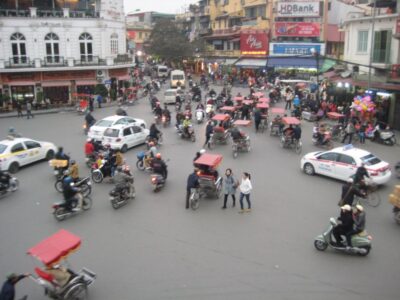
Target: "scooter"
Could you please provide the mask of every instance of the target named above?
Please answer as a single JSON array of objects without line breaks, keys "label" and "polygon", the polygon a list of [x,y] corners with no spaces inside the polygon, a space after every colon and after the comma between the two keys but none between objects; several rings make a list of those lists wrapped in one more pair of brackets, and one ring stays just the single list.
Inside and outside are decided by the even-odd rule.
[{"label": "scooter", "polygon": [[[75,187],[77,187],[81,189],[81,192],[83,196],[88,196],[91,194],[92,188],[91,186],[92,184],[90,180],[90,177],[86,177],[82,179],[75,183]],[[57,180],[55,184],[55,189],[60,193],[64,192],[63,191],[63,180],[65,179],[66,175],[61,179]]]},{"label": "scooter", "polygon": [[203,122],[204,120],[205,113],[203,109],[197,109],[195,113],[197,123],[199,124]]},{"label": "scooter", "polygon": [[176,128],[178,135],[183,139],[189,139],[193,142],[195,142],[196,139],[193,127],[191,124],[187,129],[187,131],[185,131],[182,124],[178,125],[177,124]]},{"label": "scooter", "polygon": [[138,159],[136,163],[137,168],[141,171],[153,172],[151,171],[153,171],[151,166],[147,163],[145,162],[146,154],[144,151],[140,151],[142,152],[137,153],[137,159]]},{"label": "scooter", "polygon": [[149,177],[151,178],[151,183],[153,187],[153,191],[156,192],[157,192],[165,185],[166,181],[166,179],[160,174],[153,174]]},{"label": "scooter", "polygon": [[5,173],[4,171],[3,176],[7,176],[8,180],[7,184],[0,184],[1,186],[0,193],[0,197],[2,197],[11,192],[14,192],[18,190],[19,186],[19,180],[15,177],[10,176],[6,171]]},{"label": "scooter", "polygon": [[[61,221],[68,217],[72,216],[76,214],[82,213],[82,212],[90,209],[92,205],[92,199],[88,196],[83,196],[82,209],[78,211],[71,210],[67,205],[68,204],[64,201],[53,204],[52,208],[54,209],[53,214],[55,218],[57,221]],[[73,207],[72,208],[76,207],[77,203],[78,202],[72,203]]]},{"label": "scooter", "polygon": [[326,134],[328,135],[323,139],[325,139],[325,143],[324,141],[320,141],[319,137],[317,133],[314,133],[312,137],[312,141],[313,145],[318,147],[325,148],[329,150],[333,148],[333,142],[332,142],[330,134]]},{"label": "scooter", "polygon": [[133,192],[131,195],[129,192],[129,188],[125,185],[116,185],[109,193],[110,197],[110,201],[113,208],[117,209],[123,206],[128,203],[129,200],[131,200],[135,199],[135,191],[133,186]]},{"label": "scooter", "polygon": [[388,129],[387,130],[383,130],[379,128],[379,125],[377,125],[375,129],[373,137],[371,140],[376,142],[384,144],[384,145],[388,145],[392,146],[396,144],[396,139],[395,134],[392,130]]},{"label": "scooter", "polygon": [[346,253],[351,254],[356,254],[362,256],[367,256],[371,249],[371,243],[372,237],[366,233],[366,231],[352,236],[352,247],[346,247],[346,245],[342,246],[338,246],[332,241],[332,237],[333,229],[337,226],[337,222],[334,218],[330,218],[330,224],[327,230],[323,234],[319,235],[315,238],[314,243],[315,248],[319,251],[325,251],[328,247],[328,246],[335,250]]}]

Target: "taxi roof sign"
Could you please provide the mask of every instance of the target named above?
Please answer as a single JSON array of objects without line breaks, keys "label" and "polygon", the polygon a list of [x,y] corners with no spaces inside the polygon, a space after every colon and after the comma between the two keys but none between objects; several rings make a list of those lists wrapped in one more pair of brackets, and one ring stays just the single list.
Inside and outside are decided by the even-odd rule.
[{"label": "taxi roof sign", "polygon": [[346,151],[354,148],[355,147],[351,144],[348,144],[343,146],[343,151]]}]

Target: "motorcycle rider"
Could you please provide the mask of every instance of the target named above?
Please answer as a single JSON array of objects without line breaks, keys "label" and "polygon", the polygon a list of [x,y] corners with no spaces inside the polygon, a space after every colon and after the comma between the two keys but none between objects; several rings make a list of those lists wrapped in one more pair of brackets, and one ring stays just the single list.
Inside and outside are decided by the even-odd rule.
[{"label": "motorcycle rider", "polygon": [[195,168],[193,173],[191,173],[188,177],[187,181],[187,185],[186,190],[187,190],[186,197],[186,209],[189,209],[189,201],[191,193],[191,189],[196,189],[200,187],[198,174],[196,173],[200,170],[197,168]]},{"label": "motorcycle rider", "polygon": [[182,101],[181,97],[179,93],[178,92],[175,98],[175,105],[178,106],[178,110],[179,110],[181,109]]},{"label": "motorcycle rider", "polygon": [[192,125],[189,116],[186,116],[185,119],[182,124],[183,126],[183,131],[186,136],[189,136],[189,127]]},{"label": "motorcycle rider", "polygon": [[180,127],[179,126],[183,121],[185,118],[185,114],[184,116],[183,112],[179,111],[176,114],[176,127]]},{"label": "motorcycle rider", "polygon": [[64,153],[63,148],[64,147],[59,147],[57,153],[55,155],[55,159],[60,160],[65,160],[69,161],[70,157]]},{"label": "motorcycle rider", "polygon": [[8,188],[9,186],[9,181],[11,176],[7,173],[0,170],[0,190],[1,192]]},{"label": "motorcycle rider", "polygon": [[152,159],[151,164],[154,173],[159,174],[162,176],[163,176],[164,180],[166,180],[168,175],[168,172],[166,163],[163,161],[160,153],[157,153],[155,157],[155,158]]},{"label": "motorcycle rider", "polygon": [[124,159],[120,149],[118,149],[120,148],[116,149],[115,154],[115,163],[117,167],[119,166],[123,166],[124,162]]},{"label": "motorcycle rider", "polygon": [[89,158],[93,158],[95,150],[94,143],[93,145],[92,139],[88,138],[86,141],[84,148],[85,154],[85,156]]},{"label": "motorcycle rider", "polygon": [[157,103],[156,106],[153,111],[155,116],[159,119],[161,119],[163,111],[162,108],[161,108],[159,103]]},{"label": "motorcycle rider", "polygon": [[158,152],[158,151],[156,147],[154,142],[150,142],[149,145],[150,148],[149,149],[146,153],[145,162],[144,160],[146,166],[150,165],[151,160],[155,157]]},{"label": "motorcycle rider", "polygon": [[165,103],[164,109],[162,113],[162,115],[166,118],[166,122],[169,123],[171,119],[171,114],[169,110],[168,109],[167,105]]},{"label": "motorcycle rider", "polygon": [[[63,181],[63,193],[64,199],[67,205],[67,208],[71,211],[80,211],[82,206],[83,198],[82,194],[81,194],[79,189],[74,186],[73,178],[71,176],[67,176]],[[74,209],[73,206],[74,202],[77,202],[77,205]]]},{"label": "motorcycle rider", "polygon": [[335,238],[336,242],[336,246],[343,247],[343,244],[342,235],[345,236],[350,232],[352,231],[354,222],[352,214],[352,209],[350,205],[346,204],[347,205],[342,206],[340,215],[337,220],[341,222],[333,229],[333,234]]},{"label": "motorcycle rider", "polygon": [[209,91],[208,95],[213,98],[213,96],[214,98],[217,94],[213,88]]},{"label": "motorcycle rider", "polygon": [[114,180],[115,186],[121,187],[123,190],[127,190],[129,194],[129,197],[134,197],[135,195],[135,190],[133,185],[134,179],[134,177],[124,170],[122,166],[118,166],[116,169],[116,174],[115,172]]},{"label": "motorcycle rider", "polygon": [[346,234],[347,245],[348,247],[352,247],[351,239],[352,235],[355,235],[360,233],[364,231],[365,230],[366,216],[364,209],[361,205],[358,204],[354,213],[353,214],[354,225],[353,229]]},{"label": "motorcycle rider", "polygon": [[157,142],[158,142],[159,137],[161,134],[160,130],[157,127],[155,123],[152,123],[150,127],[149,137],[153,140]]},{"label": "motorcycle rider", "polygon": [[70,165],[69,172],[69,174],[72,178],[74,183],[79,181],[79,167],[75,160],[71,160]]}]

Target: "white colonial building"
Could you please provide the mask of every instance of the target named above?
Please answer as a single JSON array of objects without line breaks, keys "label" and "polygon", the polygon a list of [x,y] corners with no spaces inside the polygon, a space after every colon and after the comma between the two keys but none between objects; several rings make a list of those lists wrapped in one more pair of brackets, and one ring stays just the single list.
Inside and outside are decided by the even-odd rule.
[{"label": "white colonial building", "polygon": [[8,95],[13,100],[31,100],[37,96],[38,92],[42,93],[43,99],[48,98],[54,102],[64,102],[71,101],[73,93],[93,93],[94,86],[99,83],[105,83],[115,86],[121,85],[122,81],[130,79],[130,69],[134,64],[131,57],[127,55],[126,42],[126,33],[123,0],[50,0],[46,1],[2,0],[0,4],[0,88],[3,95]]}]

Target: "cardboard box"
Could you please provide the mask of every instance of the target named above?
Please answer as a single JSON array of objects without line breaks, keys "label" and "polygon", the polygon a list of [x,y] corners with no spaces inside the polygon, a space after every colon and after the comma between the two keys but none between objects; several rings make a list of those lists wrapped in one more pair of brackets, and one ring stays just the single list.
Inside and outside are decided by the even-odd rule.
[{"label": "cardboard box", "polygon": [[398,197],[400,197],[400,185],[396,185],[393,191],[393,194],[397,196]]},{"label": "cardboard box", "polygon": [[390,194],[389,197],[389,202],[393,205],[397,207],[400,207],[400,197],[397,196],[393,194]]}]

